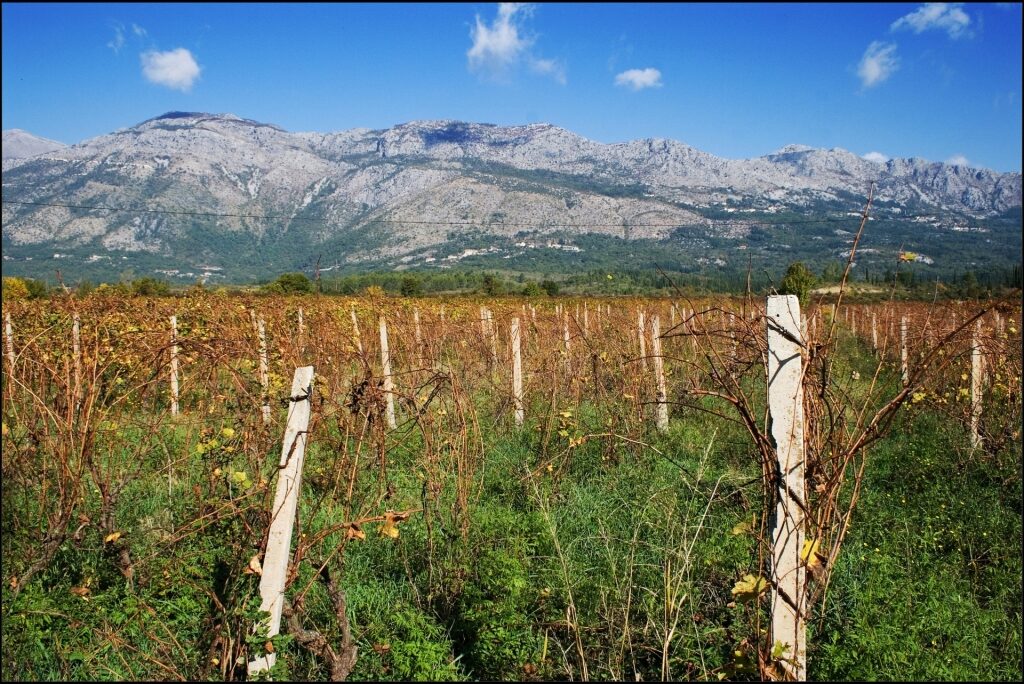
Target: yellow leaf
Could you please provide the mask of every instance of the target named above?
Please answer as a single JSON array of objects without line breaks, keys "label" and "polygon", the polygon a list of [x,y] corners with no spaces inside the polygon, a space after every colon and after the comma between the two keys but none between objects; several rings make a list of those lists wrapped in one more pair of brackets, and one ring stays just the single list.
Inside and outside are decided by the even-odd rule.
[{"label": "yellow leaf", "polygon": [[800,556],[801,562],[805,564],[812,572],[823,567],[824,557],[819,553],[820,541],[816,540],[805,540]]},{"label": "yellow leaf", "polygon": [[732,535],[739,535],[747,533],[752,533],[756,524],[756,515],[751,518],[752,519],[742,521],[734,526],[731,531]]},{"label": "yellow leaf", "polygon": [[749,602],[757,598],[768,586],[767,580],[761,576],[755,576],[751,574],[745,574],[742,580],[738,580],[731,591],[732,595],[739,601],[743,603]]},{"label": "yellow leaf", "polygon": [[358,539],[359,540],[365,540],[366,535],[356,523],[352,523],[349,527],[346,532],[346,540]]},{"label": "yellow leaf", "polygon": [[122,536],[122,532],[114,532],[107,535],[104,539],[104,543],[114,543]]},{"label": "yellow leaf", "polygon": [[777,660],[782,659],[785,654],[785,652],[791,649],[791,646],[778,640],[776,640],[772,650],[772,659]]}]

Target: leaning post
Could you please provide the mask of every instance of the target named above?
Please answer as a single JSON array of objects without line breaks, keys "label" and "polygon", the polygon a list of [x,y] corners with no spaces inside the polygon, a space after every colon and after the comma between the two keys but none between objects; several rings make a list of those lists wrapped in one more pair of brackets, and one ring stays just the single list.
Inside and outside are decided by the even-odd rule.
[{"label": "leaning post", "polygon": [[[286,429],[283,441],[269,533],[260,582],[261,610],[270,614],[265,624],[268,639],[279,633],[283,608],[292,533],[297,511],[298,496],[301,488],[302,469],[311,410],[311,399],[314,370],[312,366],[296,368],[292,384]],[[247,663],[249,676],[272,667],[276,661],[276,653],[265,652]]]},{"label": "leaning post", "polygon": [[806,680],[805,569],[800,560],[804,534],[805,487],[804,470],[804,429],[802,367],[803,363],[799,300],[793,295],[768,296],[766,314],[768,350],[767,377],[769,410],[771,421],[771,437],[776,447],[775,510],[770,526],[772,552],[771,565],[771,644],[780,642],[789,646],[783,665],[788,677],[800,681]]}]

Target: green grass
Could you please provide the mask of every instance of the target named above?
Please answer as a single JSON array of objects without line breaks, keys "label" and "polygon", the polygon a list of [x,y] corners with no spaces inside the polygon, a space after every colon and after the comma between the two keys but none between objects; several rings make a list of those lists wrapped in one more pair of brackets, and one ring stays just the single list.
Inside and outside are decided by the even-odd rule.
[{"label": "green grass", "polygon": [[[422,478],[423,437],[416,436],[389,452],[390,495],[378,510],[428,508],[400,524],[398,539],[384,538],[368,525],[366,540],[348,543],[331,569],[348,595],[348,617],[360,651],[351,680],[506,680],[579,678],[608,679],[717,679],[718,673],[745,679],[733,653],[755,641],[752,618],[767,606],[733,605],[730,589],[745,573],[758,572],[754,539],[731,530],[762,510],[759,465],[743,428],[692,408],[674,416],[669,433],[649,436],[649,447],[606,436],[569,448],[568,438],[604,431],[615,410],[584,404],[563,421],[568,437],[553,435],[545,452],[537,430],[482,424],[482,462],[471,488],[466,528],[456,510],[456,469],[443,453],[435,467],[440,487],[430,495]],[[142,452],[149,461],[120,498],[114,515],[136,562],[134,581],[125,580],[99,530],[89,527],[82,542],[67,541],[46,568],[15,597],[6,582],[27,556],[39,513],[14,494],[4,496],[3,679],[221,679],[209,656],[216,634],[245,640],[246,620],[253,618],[258,578],[241,573],[258,547],[269,514],[257,490],[258,474],[271,478],[278,448],[265,449],[263,466],[224,448],[255,428],[236,425],[237,436],[200,455],[182,429],[169,425],[151,436],[125,429],[136,449],[106,446],[116,462]],[[960,427],[923,412],[903,423],[869,452],[865,486],[822,613],[814,620],[809,640],[809,677],[816,679],[1012,680],[1021,678],[1021,494],[1019,441],[1008,459],[970,453]],[[343,501],[333,493],[341,437],[327,423],[309,451],[300,522],[307,536],[342,520]],[[288,595],[307,587],[303,622],[338,644],[341,632],[327,594],[307,560]],[[276,678],[326,679],[325,664],[283,637]],[[366,503],[381,491],[372,455],[366,455],[355,499]],[[193,450],[168,489],[163,444],[174,453]],[[337,548],[345,534],[338,530],[310,553]],[[95,517],[100,501],[90,487],[83,509]],[[249,484],[234,483],[228,467],[246,471]],[[13,518],[24,513],[33,519],[12,528]],[[89,583],[88,598],[69,591]],[[204,526],[184,527],[204,514]]]}]

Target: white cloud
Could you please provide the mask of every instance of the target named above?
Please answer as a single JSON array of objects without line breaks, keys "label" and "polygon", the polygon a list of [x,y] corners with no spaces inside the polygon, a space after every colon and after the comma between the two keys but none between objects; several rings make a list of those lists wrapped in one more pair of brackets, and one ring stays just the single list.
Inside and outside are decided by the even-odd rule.
[{"label": "white cloud", "polygon": [[897,47],[895,43],[885,43],[878,41],[873,41],[867,48],[857,69],[857,74],[860,79],[864,88],[870,88],[882,82],[898,69],[899,61],[895,54]]},{"label": "white cloud", "polygon": [[523,21],[532,16],[535,6],[530,3],[499,3],[497,18],[489,25],[477,15],[475,25],[471,30],[472,45],[467,52],[469,70],[496,80],[504,79],[511,70],[522,62],[527,64],[533,72],[550,77],[562,85],[567,82],[565,65],[558,60],[541,58],[531,51],[536,39],[524,33]]},{"label": "white cloud", "polygon": [[123,46],[125,42],[124,29],[123,25],[119,24],[115,24],[113,27],[115,32],[115,36],[106,46],[110,48],[117,54]]},{"label": "white cloud", "polygon": [[532,44],[531,40],[520,35],[516,20],[516,14],[528,14],[532,11],[529,6],[522,3],[499,3],[498,16],[490,27],[477,16],[475,26],[471,33],[473,44],[467,53],[470,70],[480,71],[495,75],[500,75],[517,62]]},{"label": "white cloud", "polygon": [[872,151],[862,156],[863,159],[880,164],[885,164],[890,158],[889,156],[882,153],[876,151]]},{"label": "white cloud", "polygon": [[971,165],[970,161],[962,154],[958,154],[951,157],[944,162],[947,164],[967,167]]},{"label": "white cloud", "polygon": [[190,90],[194,82],[199,76],[201,70],[190,51],[184,48],[179,48],[165,52],[149,51],[140,55],[145,78],[153,83],[186,92]]},{"label": "white cloud", "polygon": [[661,73],[658,69],[652,68],[646,68],[644,69],[632,69],[619,73],[615,78],[615,85],[627,87],[635,91],[638,91],[645,88],[660,87],[663,85],[661,81]]},{"label": "white cloud", "polygon": [[550,59],[545,59],[531,58],[530,63],[531,69],[537,73],[550,76],[561,85],[565,85],[567,81],[565,67],[561,62]]},{"label": "white cloud", "polygon": [[142,38],[148,35],[147,31],[142,27],[138,25],[133,23],[132,26],[133,33],[138,37]]},{"label": "white cloud", "polygon": [[894,31],[904,29],[912,30],[915,34],[919,34],[926,30],[934,29],[946,31],[950,37],[955,39],[964,36],[970,37],[971,33],[969,29],[971,21],[970,16],[962,10],[963,3],[926,3],[914,11],[893,22],[890,28]]}]

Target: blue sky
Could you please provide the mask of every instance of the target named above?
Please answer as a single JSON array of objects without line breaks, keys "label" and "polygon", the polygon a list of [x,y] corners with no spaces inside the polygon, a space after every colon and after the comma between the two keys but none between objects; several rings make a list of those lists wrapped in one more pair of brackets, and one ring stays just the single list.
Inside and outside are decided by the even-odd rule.
[{"label": "blue sky", "polygon": [[726,158],[751,158],[793,143],[887,156],[959,161],[1000,171],[1021,171],[1022,146],[1021,6],[1017,4],[561,4],[66,4],[2,4],[2,125],[72,144],[173,110],[227,112],[281,126],[290,131],[336,131],[355,127],[384,128],[415,119],[447,119],[502,124],[549,122],[605,144],[650,137],[671,138]]}]

